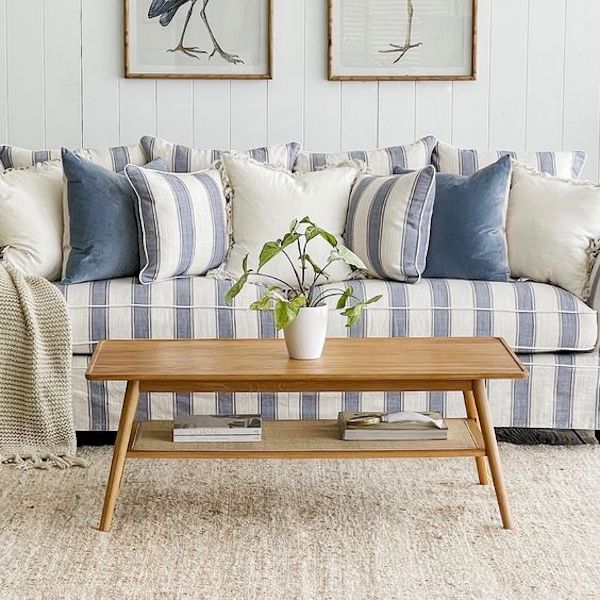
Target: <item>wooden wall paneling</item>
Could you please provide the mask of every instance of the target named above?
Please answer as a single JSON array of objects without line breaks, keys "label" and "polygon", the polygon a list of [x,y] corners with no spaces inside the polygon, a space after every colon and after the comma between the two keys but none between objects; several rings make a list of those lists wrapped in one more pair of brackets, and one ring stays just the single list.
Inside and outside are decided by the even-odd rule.
[{"label": "wooden wall paneling", "polygon": [[490,22],[492,10],[491,0],[478,0],[478,34],[477,81],[457,81],[453,83],[452,114],[452,132],[453,144],[458,147],[467,148],[489,148],[489,100],[490,80],[489,76],[490,56]]},{"label": "wooden wall paneling", "polygon": [[128,145],[138,142],[143,135],[156,135],[156,123],[157,119],[156,108],[156,82],[151,80],[137,80],[120,78],[119,83],[119,116],[120,144]]},{"label": "wooden wall paneling", "polygon": [[304,31],[305,41],[304,46],[305,50],[304,119],[304,145],[306,149],[316,151],[335,151],[341,148],[341,82],[331,82],[327,80],[327,58],[328,30],[327,2],[315,0],[306,0]]},{"label": "wooden wall paneling", "polygon": [[528,150],[539,150],[558,149],[562,148],[563,132],[565,36],[565,0],[530,0],[528,59],[528,75],[527,98],[526,145]]},{"label": "wooden wall paneling", "polygon": [[340,122],[341,132],[341,146],[343,150],[366,149],[377,147],[378,135],[378,82],[344,81],[341,85],[341,118]]},{"label": "wooden wall paneling", "polygon": [[263,146],[267,144],[267,114],[268,108],[267,81],[244,81],[236,80],[231,82],[231,112],[230,135],[232,148],[242,150]]},{"label": "wooden wall paneling", "polygon": [[157,125],[157,136],[182,145],[192,146],[193,140],[193,84],[192,80],[173,79],[171,80],[157,80],[156,107],[157,115],[156,119]]},{"label": "wooden wall paneling", "polygon": [[416,116],[416,82],[380,82],[378,99],[379,103],[378,112],[378,147],[401,145],[415,140]]},{"label": "wooden wall paneling", "polygon": [[7,73],[6,69],[7,65],[6,44],[7,30],[6,7],[6,0],[0,0],[0,144],[6,142],[8,137],[8,126],[9,118],[7,102]]},{"label": "wooden wall paneling", "polygon": [[[268,82],[268,144],[292,141],[302,142],[304,112],[303,108],[304,98],[304,25],[305,0],[273,0],[273,46],[274,50],[273,79]],[[313,0],[306,0],[309,4]]]},{"label": "wooden wall paneling", "polygon": [[588,158],[582,177],[586,179],[597,180],[599,175],[599,158],[598,145],[600,138],[600,61],[600,2],[591,2],[587,0],[569,0],[567,4],[566,29],[564,94],[564,117],[562,146],[566,149],[587,149]]},{"label": "wooden wall paneling", "polygon": [[46,145],[51,148],[66,147],[75,148],[83,145],[82,133],[81,78],[81,32],[82,0],[43,0],[44,14],[45,79],[45,103]]},{"label": "wooden wall paneling", "polygon": [[489,146],[494,149],[515,150],[523,150],[525,146],[526,131],[528,38],[529,34],[528,14],[529,0],[504,0],[493,3],[492,13],[490,57],[489,138]]},{"label": "wooden wall paneling", "polygon": [[209,148],[226,149],[230,147],[230,115],[231,85],[229,81],[222,80],[214,81],[206,81],[198,80],[193,83],[194,119],[194,137],[193,146],[200,149]]},{"label": "wooden wall paneling", "polygon": [[123,49],[122,20],[123,0],[104,0],[100,3],[95,0],[82,0],[82,29],[81,34],[82,48],[83,98],[83,145],[89,147],[109,147],[119,144],[119,80],[123,75],[122,55]]},{"label": "wooden wall paneling", "polygon": [[416,100],[417,104],[415,137],[420,138],[429,134],[435,134],[439,139],[452,144],[452,90],[453,82],[416,82]]},{"label": "wooden wall paneling", "polygon": [[34,149],[45,148],[45,86],[43,5],[37,0],[10,0],[6,3],[8,24],[6,41],[7,51],[7,69],[8,85],[7,106],[10,120],[8,143]]}]

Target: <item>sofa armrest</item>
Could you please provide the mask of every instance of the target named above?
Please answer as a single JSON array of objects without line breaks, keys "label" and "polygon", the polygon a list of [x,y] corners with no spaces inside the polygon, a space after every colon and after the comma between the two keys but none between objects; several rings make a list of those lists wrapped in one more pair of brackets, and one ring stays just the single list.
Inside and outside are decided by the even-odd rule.
[{"label": "sofa armrest", "polygon": [[600,313],[600,260],[597,258],[590,274],[589,283],[589,292],[586,303],[596,311]]}]

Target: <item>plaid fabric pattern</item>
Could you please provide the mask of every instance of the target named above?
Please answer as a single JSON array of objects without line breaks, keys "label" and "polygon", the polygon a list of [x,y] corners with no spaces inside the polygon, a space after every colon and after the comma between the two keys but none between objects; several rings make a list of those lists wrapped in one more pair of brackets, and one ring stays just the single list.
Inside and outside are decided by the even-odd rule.
[{"label": "plaid fabric pattern", "polygon": [[[209,169],[220,157],[224,151],[213,149],[193,149],[186,146],[176,144],[160,138],[145,135],[140,141],[148,161],[160,158],[166,162],[170,172],[189,172]],[[300,145],[294,141],[286,144],[280,144],[238,152],[262,163],[276,165],[291,170],[296,161],[297,156],[300,150]]]},{"label": "plaid fabric pattern", "polygon": [[[83,148],[73,151],[78,155],[115,172],[122,172],[127,164],[143,165],[147,163],[141,144],[102,149],[91,149]],[[47,150],[38,150],[34,151],[7,145],[0,147],[0,162],[4,169],[13,168],[26,168],[45,161],[61,159],[61,149]]]},{"label": "plaid fabric pattern", "polygon": [[502,150],[497,151],[468,149],[460,149],[438,141],[433,153],[432,162],[438,171],[470,176],[479,170],[497,161],[500,157],[508,155],[515,160],[539,171],[545,173],[563,178],[578,180],[585,164],[588,155],[582,151],[566,152],[518,152]]},{"label": "plaid fabric pattern", "polygon": [[[337,337],[476,336],[502,336],[519,353],[535,353],[587,351],[595,349],[597,338],[597,317],[595,311],[567,291],[549,285],[532,282],[475,282],[462,280],[424,279],[415,284],[373,280],[357,280],[343,284],[323,285],[323,290],[351,285],[356,296],[365,298],[380,294],[383,300],[366,308],[364,318],[348,330],[344,320],[334,309],[335,299],[330,299],[329,335]],[[143,285],[131,278],[59,286],[70,308],[75,354],[90,354],[96,341],[108,338],[236,338],[273,337],[277,335],[271,313],[249,311],[250,304],[258,298],[262,290],[259,286],[248,285],[230,306],[224,300],[232,281],[199,276]]]},{"label": "plaid fabric pattern", "polygon": [[129,165],[126,169],[126,175],[133,187],[138,199],[138,211],[141,228],[141,261],[140,282],[145,284],[188,275],[204,275],[208,270],[218,267],[225,260],[228,244],[228,238],[224,191],[220,177],[216,170],[185,174],[166,173]]},{"label": "plaid fabric pattern", "polygon": [[384,177],[365,176],[358,179],[351,193],[344,239],[346,243],[364,262],[370,274],[383,279],[412,282],[418,281],[425,269],[435,191],[435,170],[431,166],[414,173]]},{"label": "plaid fabric pattern", "polygon": [[371,174],[384,176],[394,174],[394,169],[398,168],[405,169],[421,169],[431,164],[431,156],[437,140],[431,135],[410,144],[373,150],[362,150],[333,153],[309,152],[300,152],[293,170],[301,172],[308,172],[318,170],[325,167],[332,166],[348,161],[359,161],[365,164],[369,169]]},{"label": "plaid fabric pattern", "polygon": [[[521,354],[520,358],[528,369],[531,377],[521,381],[492,381],[488,383],[489,399],[495,427],[563,428],[568,429],[600,429],[600,358],[597,352],[586,353],[546,354]],[[140,399],[137,418],[142,419],[172,419],[175,415],[198,414],[261,413],[266,419],[315,419],[336,418],[338,411],[372,411],[389,410],[439,411],[448,417],[465,417],[462,394],[454,392],[407,392],[403,393],[230,393],[178,394],[162,393],[144,394]],[[117,430],[125,385],[120,382],[87,382],[84,375],[90,356],[73,356],[73,401],[76,430]]]}]

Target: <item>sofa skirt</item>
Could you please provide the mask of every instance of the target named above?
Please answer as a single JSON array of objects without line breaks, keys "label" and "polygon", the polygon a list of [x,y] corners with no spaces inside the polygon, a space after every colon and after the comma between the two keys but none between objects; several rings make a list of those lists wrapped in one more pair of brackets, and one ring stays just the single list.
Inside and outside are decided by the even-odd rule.
[{"label": "sofa skirt", "polygon": [[[568,429],[600,429],[600,404],[599,397],[600,357],[597,351],[574,353],[520,354],[520,358],[530,372],[530,378],[520,381],[489,381],[487,387],[495,426]],[[334,419],[340,410],[374,411],[425,410],[438,411],[447,417],[460,417],[465,415],[462,394],[454,392],[358,393],[181,393],[173,394],[157,393],[141,395],[137,419],[172,419],[175,415],[200,414],[261,413],[266,419]],[[85,372],[90,357],[75,355],[73,359],[73,404],[76,427],[78,431],[112,431],[117,430],[125,384],[118,382],[87,382]]]}]

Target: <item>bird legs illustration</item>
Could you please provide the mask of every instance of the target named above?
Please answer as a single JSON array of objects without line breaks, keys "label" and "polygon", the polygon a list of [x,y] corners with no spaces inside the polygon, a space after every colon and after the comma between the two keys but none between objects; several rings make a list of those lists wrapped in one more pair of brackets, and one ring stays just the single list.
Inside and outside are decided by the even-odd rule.
[{"label": "bird legs illustration", "polygon": [[213,57],[216,54],[220,55],[224,60],[235,65],[238,64],[244,64],[244,61],[236,54],[231,54],[224,51],[219,44],[213,32],[206,14],[206,8],[210,0],[203,0],[203,4],[200,15],[205,24],[214,47],[213,52],[209,55],[209,59]]},{"label": "bird legs illustration", "polygon": [[191,5],[188,11],[185,21],[180,40],[178,46],[167,51],[172,53],[177,52],[181,52],[191,57],[195,58],[199,60],[198,54],[207,54],[207,52],[197,47],[186,47],[183,42],[189,23],[191,17],[197,0],[191,0]]},{"label": "bird legs illustration", "polygon": [[412,32],[414,13],[414,0],[407,0],[407,28],[404,45],[389,43],[390,49],[382,50],[378,51],[381,53],[398,53],[398,57],[394,60],[394,64],[398,63],[406,54],[410,50],[418,47],[422,45],[422,42],[412,43]]}]

